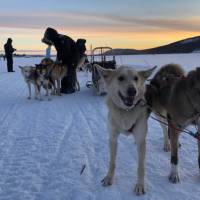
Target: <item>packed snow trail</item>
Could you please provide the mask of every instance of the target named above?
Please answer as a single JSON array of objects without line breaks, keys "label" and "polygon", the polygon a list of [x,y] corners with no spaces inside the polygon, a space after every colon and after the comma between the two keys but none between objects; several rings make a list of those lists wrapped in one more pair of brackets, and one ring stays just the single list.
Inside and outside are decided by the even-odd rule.
[{"label": "packed snow trail", "polygon": [[[100,182],[107,172],[109,156],[108,143],[108,134],[106,125],[107,111],[105,103],[105,97],[97,96],[92,90],[85,87],[86,81],[90,79],[90,75],[83,73],[78,73],[78,77],[81,85],[81,91],[68,95],[64,95],[61,97],[53,96],[52,101],[42,100],[44,101],[30,100],[26,99],[28,92],[27,87],[16,65],[34,64],[39,62],[41,58],[18,58],[13,61],[15,61],[15,73],[6,73],[5,63],[1,61],[0,78],[0,174],[0,200],[112,200],[110,199],[121,200],[141,199],[148,200],[180,200],[178,199],[187,200],[191,199],[199,200],[200,192],[200,178],[197,161],[197,147],[196,142],[192,137],[182,134],[180,141],[182,145],[179,151],[180,169],[181,182],[178,184],[170,184],[167,178],[170,170],[170,153],[163,152],[163,137],[161,129],[158,123],[150,119],[147,140],[146,169],[146,194],[141,197],[135,196],[133,189],[136,183],[137,157],[136,146],[132,137],[120,136],[119,143],[116,171],[112,187],[102,187]],[[144,60],[153,65],[162,65],[171,62],[180,63],[188,70],[198,66],[199,54],[188,54],[180,55],[154,55],[132,56],[117,57],[119,64],[139,65],[144,66]],[[81,170],[84,165],[87,166],[81,175]]]}]

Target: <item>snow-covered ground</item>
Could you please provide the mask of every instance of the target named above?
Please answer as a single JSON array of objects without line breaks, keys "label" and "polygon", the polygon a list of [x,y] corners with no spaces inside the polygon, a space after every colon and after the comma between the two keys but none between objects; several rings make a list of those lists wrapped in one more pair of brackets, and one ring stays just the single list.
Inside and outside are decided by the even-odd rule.
[{"label": "snow-covered ground", "polygon": [[[170,154],[163,151],[163,137],[159,124],[151,119],[149,119],[149,127],[147,139],[146,172],[146,195],[139,197],[135,196],[133,189],[136,182],[136,173],[137,163],[135,158],[137,157],[136,148],[132,137],[120,136],[119,143],[116,173],[114,179],[113,185],[106,188],[101,186],[100,182],[107,172],[108,160],[108,137],[106,123],[107,109],[105,103],[105,97],[96,96],[92,90],[85,87],[86,80],[90,80],[90,75],[83,73],[78,73],[78,77],[81,85],[81,91],[70,95],[64,95],[61,97],[54,96],[52,101],[43,100],[45,101],[27,100],[26,97],[28,91],[17,65],[29,65],[40,62],[41,58],[16,58],[14,59],[16,73],[7,73],[5,63],[1,58],[0,63],[0,200],[128,200],[133,199],[156,200],[199,200],[200,196],[200,177],[197,162],[197,147],[196,142],[192,137],[182,134],[180,141],[182,145],[179,151],[180,163],[180,170],[181,182],[178,184],[170,184],[167,178],[170,168]],[[200,65],[200,54],[176,54],[171,55],[153,55],[121,56],[117,57],[117,63],[121,65],[151,66],[156,65],[160,66],[172,62],[181,64],[187,71]],[[87,165],[85,169],[82,174],[80,174],[83,165]]]}]

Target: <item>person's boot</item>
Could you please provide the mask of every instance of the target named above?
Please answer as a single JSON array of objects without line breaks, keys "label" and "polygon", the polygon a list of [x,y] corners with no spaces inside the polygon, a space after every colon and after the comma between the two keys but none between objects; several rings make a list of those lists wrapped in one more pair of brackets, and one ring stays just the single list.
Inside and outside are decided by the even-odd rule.
[{"label": "person's boot", "polygon": [[62,80],[61,85],[61,91],[60,89],[61,93],[68,94],[70,94],[75,92],[75,87],[73,87],[73,85],[71,81],[72,81],[71,78],[67,77],[66,77]]}]

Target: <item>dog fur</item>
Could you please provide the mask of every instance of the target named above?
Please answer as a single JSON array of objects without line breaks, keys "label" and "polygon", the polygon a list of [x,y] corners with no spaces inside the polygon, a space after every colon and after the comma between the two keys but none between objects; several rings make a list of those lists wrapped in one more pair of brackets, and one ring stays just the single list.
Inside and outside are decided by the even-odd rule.
[{"label": "dog fur", "polygon": [[[169,182],[176,183],[180,181],[179,177],[178,168],[178,140],[181,130],[185,128],[189,125],[195,124],[198,128],[198,133],[200,133],[200,120],[199,116],[200,108],[200,68],[195,68],[197,69],[190,71],[184,78],[183,76],[178,78],[170,77],[168,83],[170,83],[168,87],[168,94],[162,97],[166,90],[160,90],[160,88],[156,94],[155,92],[152,99],[153,105],[153,109],[156,110],[156,107],[159,107],[159,102],[162,103],[162,109],[167,113],[168,119],[168,130],[170,138],[171,150],[171,171],[169,175]],[[200,142],[198,139],[198,155],[199,169],[200,167]],[[161,80],[167,73],[167,69],[166,72],[160,76]],[[162,81],[158,81],[158,85],[160,83],[162,86]]]},{"label": "dog fur", "polygon": [[[43,100],[42,99],[41,94],[40,89],[41,91],[41,85],[45,85],[50,83],[49,82],[45,77],[46,70],[37,69],[37,67],[27,66],[19,66],[20,69],[26,83],[27,83],[29,94],[27,98],[30,99],[31,99],[31,85],[33,85],[35,90],[35,99]],[[49,101],[50,99],[48,91],[48,86],[46,90],[46,96],[47,94]]]},{"label": "dog fur", "polygon": [[[48,69],[49,77],[50,78],[53,89],[53,94],[56,95],[56,94],[60,96],[61,94],[60,90],[61,88],[61,81],[66,74],[67,74],[67,70],[68,66],[67,65],[60,62],[55,62],[51,59],[45,58],[41,61],[40,65],[46,65]],[[80,66],[85,62],[86,56],[83,56],[78,63],[78,66]],[[76,90],[79,91],[80,91],[80,85],[78,81],[78,80],[76,75]]]},{"label": "dog fur", "polygon": [[154,68],[144,71],[137,71],[130,67],[120,67],[115,70],[109,69],[105,69],[96,64],[95,65],[106,84],[107,92],[108,120],[109,137],[110,157],[109,168],[106,177],[102,181],[103,186],[107,186],[112,185],[115,168],[115,163],[117,151],[117,142],[119,134],[123,133],[127,135],[134,135],[137,146],[138,156],[138,179],[134,190],[137,195],[145,194],[144,178],[145,172],[144,164],[146,144],[145,140],[147,131],[147,120],[149,115],[148,108],[141,102],[144,100],[145,88],[144,84],[146,79],[150,76],[154,69]]},{"label": "dog fur", "polygon": [[48,70],[47,66],[43,65],[39,65],[35,64],[36,68],[35,67],[37,77],[36,80],[36,84],[38,89],[39,99],[42,100],[41,93],[41,87],[43,87],[46,91],[46,95],[48,98],[48,100],[51,100],[49,90],[50,89],[52,88],[51,85],[50,79],[48,75]]},{"label": "dog fur", "polygon": [[56,62],[54,63],[53,63],[49,65],[47,65],[49,76],[50,77],[53,89],[53,94],[56,95],[56,94],[60,96],[61,94],[60,90],[61,86],[61,80],[62,80],[65,75],[66,77],[67,71],[67,66],[61,63]]},{"label": "dog fur", "polygon": [[160,68],[159,70],[151,80],[149,85],[147,87],[146,94],[146,98],[154,113],[157,119],[161,122],[160,124],[162,128],[164,136],[164,151],[170,151],[170,143],[168,133],[168,129],[166,125],[163,124],[167,124],[167,112],[165,107],[167,102],[166,102],[171,88],[175,82],[185,75],[185,73],[181,66],[176,64],[167,64]]}]

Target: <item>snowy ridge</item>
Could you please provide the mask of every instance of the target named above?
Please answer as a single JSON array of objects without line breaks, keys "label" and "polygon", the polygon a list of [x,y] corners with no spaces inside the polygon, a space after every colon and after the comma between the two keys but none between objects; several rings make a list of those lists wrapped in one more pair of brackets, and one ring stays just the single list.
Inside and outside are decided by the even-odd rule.
[{"label": "snowy ridge", "polygon": [[198,37],[194,38],[186,39],[180,42],[181,44],[185,44],[198,41],[200,40],[200,37]]},{"label": "snowy ridge", "polygon": [[[78,77],[81,85],[81,91],[74,94],[53,97],[51,101],[45,100],[41,102],[34,100],[30,101],[26,99],[27,93],[27,88],[19,71],[17,65],[22,65],[38,63],[41,58],[16,58],[14,59],[16,73],[6,73],[4,60],[0,60],[0,138],[0,200],[109,200],[113,199],[118,200],[129,200],[133,199],[154,200],[199,200],[200,190],[200,178],[197,161],[197,145],[194,139],[184,134],[179,138],[182,145],[179,151],[180,169],[180,174],[181,182],[175,185],[170,183],[167,178],[170,170],[170,154],[163,151],[163,138],[161,129],[156,121],[149,119],[149,126],[147,138],[146,171],[146,194],[141,197],[135,196],[133,189],[136,182],[137,158],[136,146],[132,137],[120,136],[119,143],[116,172],[112,186],[106,188],[101,186],[100,182],[107,172],[108,161],[109,157],[108,152],[108,136],[106,124],[107,110],[105,103],[105,97],[96,96],[92,90],[85,87],[86,80],[90,80],[90,75],[83,73],[78,73]],[[172,55],[155,55],[129,56],[117,57],[117,64],[137,66],[141,68],[155,65],[160,66],[167,63],[178,63],[184,66],[187,71],[199,65],[199,54],[174,54]],[[87,165],[81,176],[80,173],[83,165]]]}]

